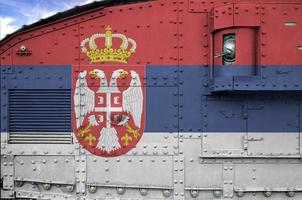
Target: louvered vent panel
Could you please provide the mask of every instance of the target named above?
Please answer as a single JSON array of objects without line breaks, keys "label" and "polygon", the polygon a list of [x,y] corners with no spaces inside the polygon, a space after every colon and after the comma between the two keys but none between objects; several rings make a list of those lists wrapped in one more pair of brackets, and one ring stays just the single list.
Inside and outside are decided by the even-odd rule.
[{"label": "louvered vent panel", "polygon": [[51,90],[48,89],[44,90],[9,90],[9,143],[29,143],[44,144],[51,143],[56,144],[61,143],[68,144],[72,142],[71,127],[71,95],[70,90]]}]

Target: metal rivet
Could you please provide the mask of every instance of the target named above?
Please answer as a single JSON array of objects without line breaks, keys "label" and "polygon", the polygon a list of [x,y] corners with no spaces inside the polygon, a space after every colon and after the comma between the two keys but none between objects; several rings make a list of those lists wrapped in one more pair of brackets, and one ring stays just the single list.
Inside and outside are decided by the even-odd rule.
[{"label": "metal rivet", "polygon": [[42,183],[42,187],[45,189],[43,190],[50,190],[51,186],[52,185],[48,183],[44,183],[43,185]]},{"label": "metal rivet", "polygon": [[195,190],[191,190],[190,193],[193,198],[195,198],[199,195],[199,191]]},{"label": "metal rivet", "polygon": [[142,189],[139,189],[140,193],[142,196],[146,196],[148,194],[148,190],[144,188],[140,188]]},{"label": "metal rivet", "polygon": [[287,193],[286,191],[286,196],[290,197],[294,197],[295,195],[295,191],[288,191]]},{"label": "metal rivet", "polygon": [[118,187],[117,189],[117,193],[120,195],[124,194],[125,192],[125,188],[121,187]]},{"label": "metal rivet", "polygon": [[213,195],[218,198],[220,198],[222,196],[222,192],[218,190],[214,191],[213,190]]},{"label": "metal rivet", "polygon": [[68,192],[72,192],[74,190],[74,186],[72,185],[66,185],[65,187]]},{"label": "metal rivet", "polygon": [[237,197],[243,197],[244,196],[244,192],[242,191],[237,191],[236,194]]},{"label": "metal rivet", "polygon": [[272,192],[270,191],[264,191],[263,194],[265,197],[270,197],[272,194]]},{"label": "metal rivet", "polygon": [[171,190],[167,189],[163,190],[163,196],[166,197],[170,197],[171,195]]},{"label": "metal rivet", "polygon": [[24,184],[24,182],[20,181],[16,181],[15,183],[16,187],[22,187]]},{"label": "metal rivet", "polygon": [[90,186],[89,185],[88,190],[90,193],[95,193],[97,191],[97,187],[95,186]]}]

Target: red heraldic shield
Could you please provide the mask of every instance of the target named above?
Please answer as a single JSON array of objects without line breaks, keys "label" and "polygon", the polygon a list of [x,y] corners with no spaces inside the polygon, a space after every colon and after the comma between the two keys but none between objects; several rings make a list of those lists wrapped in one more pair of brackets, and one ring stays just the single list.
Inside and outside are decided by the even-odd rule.
[{"label": "red heraldic shield", "polygon": [[75,71],[76,78],[73,82],[74,93],[73,98],[73,122],[74,132],[80,144],[86,149],[93,154],[105,157],[109,157],[118,156],[126,153],[133,148],[139,141],[143,134],[145,123],[145,89],[144,85],[145,69],[143,66],[122,66],[118,67],[112,66],[104,66],[100,67],[84,67],[79,71]]}]

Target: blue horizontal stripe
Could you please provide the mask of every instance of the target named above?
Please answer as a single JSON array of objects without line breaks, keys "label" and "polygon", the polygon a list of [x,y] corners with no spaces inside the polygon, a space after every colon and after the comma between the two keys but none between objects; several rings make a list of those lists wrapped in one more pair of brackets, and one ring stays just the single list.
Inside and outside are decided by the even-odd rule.
[{"label": "blue horizontal stripe", "polygon": [[[146,96],[146,121],[145,132],[297,132],[301,131],[302,117],[301,89],[302,85],[302,66],[261,66],[257,68],[253,66],[217,66],[213,67],[201,66],[151,66],[146,68],[147,79]],[[1,66],[1,132],[7,132],[9,128],[8,98],[9,90],[58,90],[71,91],[71,66]],[[17,97],[11,101],[15,104],[10,107],[13,116],[18,116],[19,103],[26,105],[25,99]],[[70,119],[71,115],[70,110],[62,111],[62,118],[57,118],[63,120]],[[71,108],[71,101],[64,99],[59,106],[66,108]],[[18,119],[11,127],[20,128]],[[58,105],[56,103],[48,106],[50,110]],[[58,129],[67,127],[58,125]],[[57,122],[53,120],[50,125]],[[36,111],[40,108],[38,104]],[[35,116],[30,115],[33,120]],[[49,123],[44,126],[48,128]],[[56,98],[61,98],[63,94]]]},{"label": "blue horizontal stripe", "polygon": [[[302,114],[301,109],[302,66],[260,66],[259,70],[252,66],[240,66],[216,66],[212,67],[202,66],[168,66],[148,66],[147,71],[147,77],[152,76],[152,82],[157,84],[148,83],[152,88],[147,87],[147,99],[146,132],[167,132],[171,131],[188,132],[300,132]],[[178,79],[177,84],[168,83],[174,88],[162,87],[164,86],[161,81],[156,82],[164,73],[166,77],[176,77],[176,71]],[[174,94],[176,90],[178,94]],[[174,102],[178,102],[177,106]]]}]

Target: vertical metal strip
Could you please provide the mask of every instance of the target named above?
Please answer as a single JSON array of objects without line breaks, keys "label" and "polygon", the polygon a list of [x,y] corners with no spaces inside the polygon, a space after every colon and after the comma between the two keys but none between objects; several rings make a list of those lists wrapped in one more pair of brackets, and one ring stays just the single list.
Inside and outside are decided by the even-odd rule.
[{"label": "vertical metal strip", "polygon": [[3,186],[2,186],[4,190],[2,190],[0,191],[5,193],[3,194],[1,194],[1,198],[5,198],[6,197],[10,198],[13,197],[14,193],[14,156],[4,155],[2,155],[1,158],[2,159],[1,164],[1,177],[3,174]]},{"label": "vertical metal strip", "polygon": [[228,163],[224,163],[223,166],[223,194],[224,198],[232,198],[234,194],[234,164]]},{"label": "vertical metal strip", "polygon": [[174,200],[184,200],[185,198],[185,193],[184,195],[185,190],[184,185],[184,177],[185,179],[184,170],[184,157],[182,156],[174,156],[174,160],[173,165],[174,171],[173,175],[174,181],[173,179],[174,187]]},{"label": "vertical metal strip", "polygon": [[75,156],[75,165],[76,172],[75,170],[76,184],[76,194],[79,196],[85,195],[86,191],[86,168],[87,170],[86,163],[86,156]]}]

